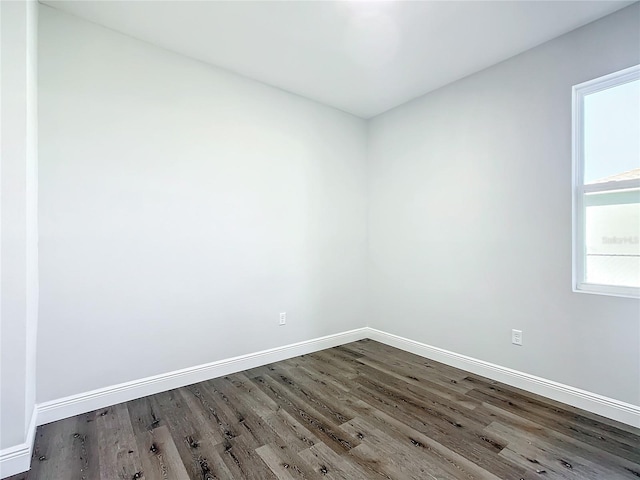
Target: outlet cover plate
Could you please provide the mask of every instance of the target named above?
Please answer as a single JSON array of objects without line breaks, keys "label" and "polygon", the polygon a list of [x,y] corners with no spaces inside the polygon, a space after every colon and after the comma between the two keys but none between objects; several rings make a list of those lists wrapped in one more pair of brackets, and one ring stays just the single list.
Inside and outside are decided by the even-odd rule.
[{"label": "outlet cover plate", "polygon": [[521,330],[512,329],[512,344],[522,346],[523,342],[523,334]]}]

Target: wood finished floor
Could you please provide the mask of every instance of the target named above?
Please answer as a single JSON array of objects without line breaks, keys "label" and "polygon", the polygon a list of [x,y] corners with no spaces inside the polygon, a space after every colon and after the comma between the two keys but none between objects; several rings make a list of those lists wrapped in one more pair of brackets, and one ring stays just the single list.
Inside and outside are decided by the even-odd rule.
[{"label": "wood finished floor", "polygon": [[298,479],[302,478],[365,479],[604,479],[640,479],[640,430],[369,340],[365,340],[129,402],[38,427],[30,472],[9,478],[13,480],[138,479]]}]

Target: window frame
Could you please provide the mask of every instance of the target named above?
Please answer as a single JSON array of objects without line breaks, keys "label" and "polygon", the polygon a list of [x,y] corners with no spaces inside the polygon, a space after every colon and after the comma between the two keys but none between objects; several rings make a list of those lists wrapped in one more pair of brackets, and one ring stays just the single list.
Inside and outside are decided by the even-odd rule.
[{"label": "window frame", "polygon": [[586,283],[585,278],[586,251],[585,236],[585,196],[590,193],[619,191],[631,188],[640,188],[640,179],[609,182],[589,185],[584,185],[584,98],[588,95],[640,79],[640,64],[625,69],[575,85],[572,89],[572,260],[572,291],[578,293],[585,293],[634,298],[640,298],[640,288],[636,287]]}]

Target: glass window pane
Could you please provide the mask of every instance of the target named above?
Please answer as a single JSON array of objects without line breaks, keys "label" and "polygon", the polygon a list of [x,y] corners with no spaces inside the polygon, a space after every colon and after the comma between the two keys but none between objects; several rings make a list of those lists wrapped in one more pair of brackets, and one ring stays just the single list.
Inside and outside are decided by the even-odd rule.
[{"label": "glass window pane", "polygon": [[585,195],[585,229],[586,251],[585,279],[587,283],[636,287],[640,287],[640,189],[600,193]]},{"label": "glass window pane", "polygon": [[640,168],[640,79],[584,96],[584,183],[588,184],[617,179],[619,175]]}]

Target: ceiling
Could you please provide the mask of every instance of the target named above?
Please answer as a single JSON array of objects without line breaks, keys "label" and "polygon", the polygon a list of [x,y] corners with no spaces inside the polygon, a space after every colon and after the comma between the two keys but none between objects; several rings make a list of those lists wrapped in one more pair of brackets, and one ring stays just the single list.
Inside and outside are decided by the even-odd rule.
[{"label": "ceiling", "polygon": [[364,118],[372,117],[416,97],[503,60],[633,3],[629,1],[373,1],[360,0],[329,1],[43,1],[48,5],[134,37],[296,94],[318,101]]}]

